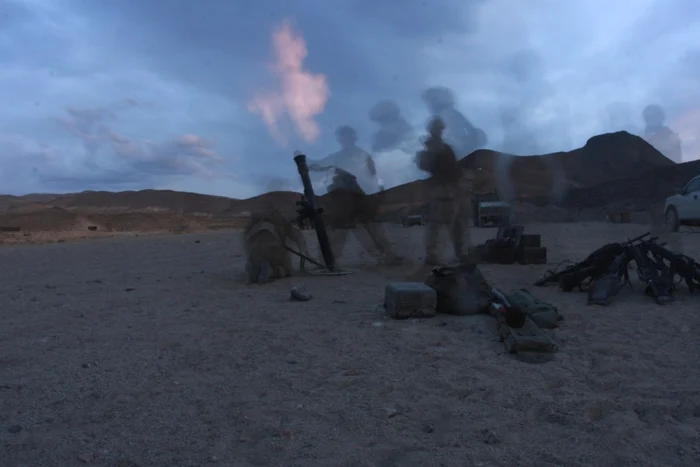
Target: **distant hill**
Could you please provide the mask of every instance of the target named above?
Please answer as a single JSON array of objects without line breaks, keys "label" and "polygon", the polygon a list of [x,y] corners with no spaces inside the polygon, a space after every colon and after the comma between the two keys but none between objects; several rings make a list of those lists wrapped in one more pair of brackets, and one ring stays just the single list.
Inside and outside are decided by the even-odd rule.
[{"label": "distant hill", "polygon": [[609,181],[589,187],[572,189],[567,195],[561,204],[564,207],[581,209],[602,206],[612,206],[625,205],[630,208],[642,209],[643,207],[662,202],[669,196],[677,194],[690,179],[700,174],[700,161],[693,161],[671,166],[658,168],[620,180]]},{"label": "distant hill", "polygon": [[[571,151],[535,156],[511,156],[488,150],[478,150],[461,160],[463,167],[477,171],[476,189],[480,192],[491,192],[497,187],[499,174],[509,174],[512,199],[542,204],[556,203],[565,206],[603,206],[612,201],[619,202],[627,198],[640,200],[667,196],[700,170],[700,163],[675,164],[642,139],[625,131],[591,137],[582,148]],[[217,217],[243,216],[253,211],[270,206],[282,208],[288,216],[294,215],[299,194],[291,192],[272,192],[247,199],[237,199],[168,190],[142,190],[121,192],[91,191],[68,194],[34,194],[23,196],[0,196],[0,213],[19,215],[27,213],[56,216],[56,212],[46,211],[51,208],[59,208],[63,211],[87,214],[143,213],[207,215]],[[380,194],[384,211],[392,215],[420,211],[430,196],[424,188],[425,181],[419,180],[389,189]],[[319,203],[323,204],[324,198],[320,196]]]},{"label": "distant hill", "polygon": [[[476,151],[461,160],[462,166],[476,172],[476,190],[483,193],[492,192],[498,187],[499,175],[508,176],[512,200],[532,201],[541,204],[561,204],[572,190],[592,187],[599,184],[641,175],[657,168],[665,168],[673,172],[677,165],[641,138],[626,132],[618,132],[591,137],[581,149],[536,156],[514,156],[484,149]],[[428,192],[423,189],[424,181],[416,181],[386,190],[382,195],[386,211],[399,212],[412,209],[412,205],[426,203]],[[603,199],[596,201],[604,204]]]}]

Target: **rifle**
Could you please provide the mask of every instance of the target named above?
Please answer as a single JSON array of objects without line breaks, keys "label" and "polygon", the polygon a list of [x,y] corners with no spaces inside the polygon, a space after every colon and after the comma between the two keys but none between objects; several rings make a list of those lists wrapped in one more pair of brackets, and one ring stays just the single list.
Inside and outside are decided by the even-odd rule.
[{"label": "rifle", "polygon": [[676,275],[680,276],[686,283],[691,293],[695,292],[695,289],[700,288],[700,265],[692,258],[682,254],[677,254],[670,251],[662,245],[655,242],[650,242],[647,246],[648,250],[661,262],[666,259],[669,263],[668,273],[673,277]]},{"label": "rifle", "polygon": [[642,245],[628,246],[629,251],[637,265],[637,271],[640,281],[646,284],[645,294],[652,297],[659,304],[664,304],[674,300],[673,293],[673,278],[662,274],[663,267],[659,266],[653,259],[648,256],[650,241]]},{"label": "rifle", "polygon": [[[534,286],[543,286],[549,283],[558,283],[562,290],[566,291],[570,291],[577,287],[581,288],[581,283],[587,279],[594,279],[608,270],[615,259],[624,252],[625,248],[637,242],[642,241],[651,234],[649,232],[622,243],[613,243],[605,245],[591,253],[587,258],[580,262],[567,267],[560,271],[549,271],[542,278],[535,282]],[[648,241],[656,237],[651,237]]]},{"label": "rifle", "polygon": [[295,202],[301,208],[297,210],[298,214],[297,221],[301,228],[306,219],[310,220],[316,232],[317,237],[326,268],[331,272],[335,271],[335,261],[327,231],[322,217],[323,209],[317,206],[316,199],[312,184],[309,175],[309,169],[306,162],[306,156],[302,154],[298,154],[294,158],[304,188],[304,192],[300,201]]},{"label": "rifle", "polygon": [[607,306],[610,299],[618,294],[625,284],[629,284],[628,264],[632,259],[631,253],[627,247],[623,252],[614,259],[607,271],[595,280],[588,292],[588,305],[596,305]]}]

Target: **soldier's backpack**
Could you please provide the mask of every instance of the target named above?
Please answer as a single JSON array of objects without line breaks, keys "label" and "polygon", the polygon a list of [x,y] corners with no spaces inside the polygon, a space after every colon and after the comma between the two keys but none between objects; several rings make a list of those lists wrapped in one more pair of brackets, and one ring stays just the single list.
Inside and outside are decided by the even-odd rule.
[{"label": "soldier's backpack", "polygon": [[434,268],[429,276],[425,279],[425,284],[437,291],[437,300],[436,307],[438,313],[442,313],[458,315],[468,315],[480,313],[488,313],[491,300],[491,288],[475,264],[462,264],[455,266],[449,266]]}]

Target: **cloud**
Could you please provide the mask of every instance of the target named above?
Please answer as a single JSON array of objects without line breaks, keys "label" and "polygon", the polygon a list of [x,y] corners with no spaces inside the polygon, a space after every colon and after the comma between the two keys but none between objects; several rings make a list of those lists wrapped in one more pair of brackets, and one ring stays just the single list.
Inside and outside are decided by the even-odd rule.
[{"label": "cloud", "polygon": [[[419,176],[412,159],[430,113],[420,94],[430,86],[444,86],[454,91],[457,110],[488,136],[488,147],[522,154],[571,149],[582,145],[593,134],[625,128],[643,134],[642,109],[656,102],[666,111],[668,125],[681,136],[685,160],[699,157],[696,138],[700,66],[700,7],[687,0],[616,2],[593,0],[511,2],[504,0],[406,0],[400,4],[370,0],[339,0],[332,2],[284,2],[271,7],[264,2],[207,1],[207,7],[186,0],[112,1],[76,0],[4,0],[0,20],[0,98],[0,179],[6,192],[96,189],[146,185],[234,196],[257,194],[274,185],[269,180],[298,179],[290,150],[299,148],[315,160],[338,150],[333,131],[343,124],[358,129],[360,146],[371,150],[378,125],[367,112],[381,100],[390,100],[401,110],[388,139],[375,146],[378,170],[388,186]],[[196,135],[201,144],[182,139],[183,135]],[[394,140],[399,133],[404,140],[397,149]]]},{"label": "cloud", "polygon": [[302,37],[295,34],[289,20],[284,20],[273,32],[272,39],[275,56],[274,71],[280,80],[281,90],[273,93],[259,94],[250,102],[248,107],[251,112],[259,114],[269,128],[272,135],[284,146],[286,139],[278,127],[278,123],[284,112],[290,117],[295,126],[298,133],[308,142],[315,142],[321,133],[314,117],[323,111],[330,94],[326,76],[306,71],[303,66],[304,60],[308,54],[305,41]]},{"label": "cloud", "polygon": [[126,99],[121,103],[112,107],[82,108],[72,106],[66,107],[65,114],[56,118],[56,123],[82,147],[82,152],[75,148],[71,151],[42,144],[21,135],[0,134],[0,147],[3,165],[7,167],[13,161],[16,169],[5,173],[11,177],[30,177],[34,185],[61,190],[105,188],[120,189],[147,188],[159,183],[166,183],[170,179],[184,177],[197,177],[205,179],[229,178],[236,177],[234,173],[220,170],[224,160],[216,151],[216,142],[194,134],[183,134],[156,141],[125,136],[115,127],[119,122],[120,110],[129,107],[138,107],[135,99]]}]

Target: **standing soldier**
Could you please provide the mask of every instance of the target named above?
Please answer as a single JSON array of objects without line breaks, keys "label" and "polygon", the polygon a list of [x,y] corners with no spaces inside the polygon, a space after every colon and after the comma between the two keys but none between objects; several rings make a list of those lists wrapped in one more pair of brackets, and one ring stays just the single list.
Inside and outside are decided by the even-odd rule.
[{"label": "standing soldier", "polygon": [[[331,183],[327,188],[328,192],[325,198],[328,200],[326,212],[330,227],[334,230],[333,239],[333,250],[337,257],[341,257],[346,242],[348,229],[359,224],[366,235],[356,237],[364,247],[378,256],[386,265],[395,265],[402,262],[402,257],[395,252],[382,226],[376,222],[381,201],[381,196],[368,196],[383,191],[382,183],[377,174],[373,157],[357,145],[357,136],[355,130],[348,126],[342,126],[336,132],[337,140],[341,147],[339,151],[309,165],[309,170],[314,171],[332,170],[334,174]],[[363,242],[364,237],[368,238],[369,242]]]},{"label": "standing soldier", "polygon": [[485,147],[488,141],[486,133],[481,129],[476,127],[460,112],[455,107],[455,99],[452,91],[447,88],[439,86],[429,88],[422,93],[422,97],[428,108],[432,116],[441,118],[446,129],[443,136],[445,141],[449,141],[449,143],[460,158],[467,156],[476,150]]},{"label": "standing soldier", "polygon": [[473,177],[469,176],[461,167],[453,149],[441,138],[446,125],[441,118],[435,117],[429,122],[428,129],[429,137],[424,143],[425,149],[419,152],[416,159],[418,167],[423,171],[428,172],[431,176],[426,182],[431,198],[429,207],[428,220],[425,242],[426,254],[425,265],[438,265],[437,246],[439,233],[441,226],[447,226],[449,231],[455,256],[459,262],[468,262],[468,258],[464,251],[465,240],[468,235],[466,223],[467,211],[467,195],[472,191]]}]

